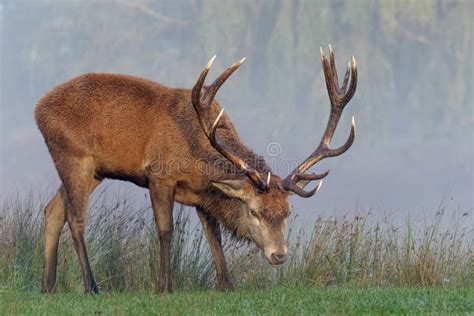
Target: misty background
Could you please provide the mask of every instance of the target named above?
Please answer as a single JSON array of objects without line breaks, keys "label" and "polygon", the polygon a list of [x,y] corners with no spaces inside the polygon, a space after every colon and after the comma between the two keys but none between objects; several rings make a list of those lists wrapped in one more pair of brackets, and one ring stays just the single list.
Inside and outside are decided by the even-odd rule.
[{"label": "misty background", "polygon": [[[337,148],[349,134],[351,115],[355,116],[357,128],[356,140],[351,149],[342,156],[324,161],[312,169],[316,172],[332,169],[320,192],[312,199],[292,198],[296,214],[306,221],[319,216],[350,213],[360,209],[401,218],[409,213],[415,216],[433,216],[444,197],[451,208],[474,215],[473,186],[474,131],[473,98],[473,31],[474,1],[355,1],[310,0],[304,1],[157,1],[135,0],[126,1],[2,0],[0,4],[1,26],[0,201],[17,192],[26,193],[32,190],[56,191],[58,178],[46,147],[34,121],[33,110],[38,99],[55,86],[82,73],[93,72],[123,73],[147,78],[169,86],[191,88],[207,61],[216,53],[217,58],[208,77],[209,82],[241,57],[247,57],[245,64],[226,82],[216,97],[230,116],[245,143],[265,157],[276,173],[286,176],[289,171],[284,161],[302,161],[315,149],[325,128],[329,112],[329,103],[319,56],[320,45],[328,52],[328,42],[334,47],[340,78],[352,54],[357,58],[359,73],[358,90],[346,108],[332,144]],[[113,195],[127,194],[144,203],[146,191],[133,185],[116,182],[103,185]]]}]

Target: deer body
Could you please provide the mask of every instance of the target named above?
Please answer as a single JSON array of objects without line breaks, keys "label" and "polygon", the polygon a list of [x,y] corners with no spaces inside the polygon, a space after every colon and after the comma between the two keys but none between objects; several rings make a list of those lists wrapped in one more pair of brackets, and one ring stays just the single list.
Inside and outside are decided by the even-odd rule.
[{"label": "deer body", "polygon": [[[268,165],[241,142],[235,128],[214,97],[220,87],[245,59],[230,67],[209,86],[203,85],[213,59],[206,66],[192,90],[170,88],[154,82],[130,76],[107,74],[88,74],[77,77],[53,89],[38,102],[35,113],[37,124],[46,142],[62,183],[57,193],[45,208],[45,254],[42,292],[51,292],[55,286],[58,243],[63,226],[67,222],[70,228],[83,275],[86,292],[99,292],[89,264],[84,237],[89,195],[105,178],[126,180],[149,189],[160,246],[160,272],[157,290],[161,292],[172,291],[170,256],[170,249],[173,227],[173,205],[175,201],[186,205],[195,206],[211,249],[217,271],[218,289],[227,290],[232,288],[221,244],[221,225],[237,237],[253,241],[263,252],[268,261],[274,265],[283,264],[287,252],[284,231],[290,208],[288,197],[291,191],[304,197],[312,196],[320,186],[309,192],[302,190],[308,182],[326,177],[327,172],[321,175],[304,173],[307,169],[322,159],[339,155],[350,147],[354,138],[354,124],[348,141],[340,149],[332,150],[328,146],[343,109],[354,93],[357,76],[355,60],[351,72],[347,71],[342,88],[338,87],[333,53],[331,48],[331,63],[321,54],[332,107],[328,127],[319,146],[312,155],[284,180],[272,174]],[[345,92],[350,73],[352,82]]]},{"label": "deer body", "polygon": [[[61,85],[42,98],[36,109],[36,116],[39,127],[49,147],[55,163],[61,163],[62,156],[69,155],[85,159],[89,158],[94,167],[94,176],[100,179],[107,178],[127,180],[147,189],[152,171],[158,169],[172,181],[179,184],[176,198],[180,203],[195,205],[193,195],[203,191],[210,181],[194,169],[182,165],[183,160],[193,167],[192,159],[210,162],[225,159],[213,149],[197,122],[195,110],[191,107],[191,90],[169,88],[159,84],[139,78],[129,76],[108,74],[85,74]],[[229,143],[233,143],[235,148],[248,155],[254,154],[241,143],[233,126],[225,115],[220,123],[227,132],[222,136]],[[220,107],[216,101],[212,106],[216,116]],[[191,197],[186,197],[188,191]]]}]

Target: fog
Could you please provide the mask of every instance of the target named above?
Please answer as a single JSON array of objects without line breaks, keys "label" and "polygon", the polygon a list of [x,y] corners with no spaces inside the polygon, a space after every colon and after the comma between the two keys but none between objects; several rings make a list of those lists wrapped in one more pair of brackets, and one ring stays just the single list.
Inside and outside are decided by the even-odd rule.
[{"label": "fog", "polygon": [[[356,57],[359,69],[359,83],[356,95],[347,106],[333,142],[333,148],[343,143],[349,132],[351,115],[355,116],[357,127],[356,140],[351,149],[342,156],[323,161],[312,169],[316,172],[331,170],[319,193],[311,199],[291,198],[299,217],[306,221],[321,216],[367,210],[401,219],[408,213],[417,216],[433,216],[443,199],[449,208],[469,213],[470,220],[474,216],[473,183],[474,134],[473,97],[473,31],[474,1],[384,1],[380,3],[369,1],[177,1],[41,1],[4,1],[0,4],[1,20],[1,82],[0,199],[4,200],[17,191],[24,193],[34,190],[54,191],[59,180],[42,138],[34,122],[33,112],[37,100],[54,86],[82,73],[93,72],[122,73],[144,77],[169,86],[191,88],[209,57],[218,54],[209,77],[214,78],[241,57],[247,57],[246,63],[227,81],[216,97],[230,116],[245,143],[265,157],[275,172],[284,176],[289,172],[287,162],[298,162],[307,157],[319,143],[329,112],[329,103],[319,57],[319,46],[327,50],[328,42],[334,46],[339,72],[343,71],[352,54]],[[126,183],[128,194],[144,201],[145,190]],[[124,184],[109,184],[106,190],[122,192]]]}]

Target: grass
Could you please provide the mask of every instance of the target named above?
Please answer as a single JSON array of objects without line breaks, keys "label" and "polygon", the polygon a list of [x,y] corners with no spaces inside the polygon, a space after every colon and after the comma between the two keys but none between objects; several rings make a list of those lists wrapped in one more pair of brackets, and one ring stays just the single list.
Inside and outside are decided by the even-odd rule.
[{"label": "grass", "polygon": [[212,290],[215,283],[215,273],[212,258],[200,226],[182,207],[176,209],[172,251],[173,278],[175,294],[160,297],[154,294],[155,281],[159,272],[159,251],[151,210],[123,195],[119,198],[107,196],[104,190],[94,197],[91,203],[86,235],[93,272],[103,295],[95,297],[82,295],[82,278],[67,225],[60,242],[56,295],[39,295],[43,255],[43,209],[48,200],[44,195],[31,194],[27,197],[11,196],[0,208],[0,302],[5,314],[51,314],[91,313],[120,314],[167,313],[171,314],[218,313],[340,313],[434,313],[473,312],[474,266],[474,242],[473,229],[462,212],[450,209],[444,202],[432,217],[420,221],[407,218],[403,224],[396,224],[391,218],[377,218],[370,212],[356,212],[352,215],[316,220],[310,230],[296,229],[290,220],[288,233],[289,255],[287,263],[279,268],[272,268],[252,244],[238,244],[227,236],[225,242],[226,259],[237,290],[232,293],[218,293]]},{"label": "grass", "polygon": [[158,314],[162,315],[195,314],[217,315],[226,314],[279,314],[283,315],[306,314],[409,314],[431,313],[438,314],[474,313],[474,289],[453,289],[433,288],[425,289],[403,288],[319,288],[307,285],[303,286],[280,286],[266,290],[245,289],[229,293],[220,293],[213,291],[182,292],[169,295],[157,295],[144,292],[124,293],[106,293],[96,296],[67,293],[44,295],[37,293],[3,293],[2,300],[3,309],[0,313],[6,315],[15,314],[102,315],[135,315]]}]

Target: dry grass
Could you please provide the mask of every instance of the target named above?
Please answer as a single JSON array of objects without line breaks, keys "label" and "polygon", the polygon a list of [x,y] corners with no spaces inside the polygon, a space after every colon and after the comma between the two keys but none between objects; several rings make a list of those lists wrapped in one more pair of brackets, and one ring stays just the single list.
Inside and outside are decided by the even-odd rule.
[{"label": "dry grass", "polygon": [[[251,244],[237,244],[227,236],[225,244],[228,262],[236,287],[259,288],[272,286],[276,284],[313,284],[317,286],[335,285],[339,286],[414,287],[449,286],[457,287],[473,286],[474,274],[473,239],[473,228],[463,223],[464,216],[459,212],[449,211],[440,206],[433,218],[423,222],[406,219],[405,225],[395,225],[393,220],[387,218],[379,221],[370,212],[356,216],[316,220],[310,233],[306,233],[301,229],[295,232],[295,224],[289,224],[290,256],[287,263],[279,268],[272,268]],[[100,288],[104,290],[125,291],[154,291],[154,281],[158,274],[158,245],[151,210],[147,207],[141,207],[124,197],[115,199],[100,193],[91,203],[87,235],[91,264]],[[0,221],[0,266],[0,287],[17,290],[39,290],[42,271],[43,249],[43,209],[48,199],[31,193],[27,198],[13,196],[1,206]],[[200,289],[213,287],[215,275],[212,258],[200,227],[191,212],[181,207],[176,210],[172,257],[174,285],[178,289]],[[67,225],[60,244],[57,287],[57,291],[82,291],[82,279]]]}]

